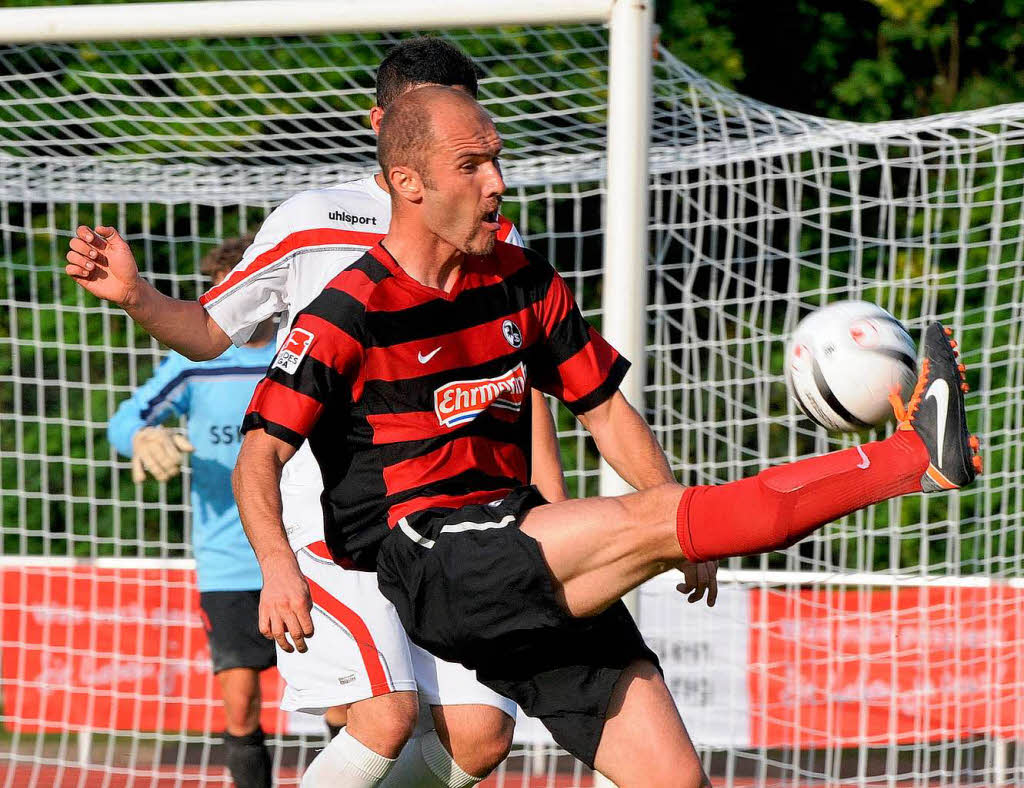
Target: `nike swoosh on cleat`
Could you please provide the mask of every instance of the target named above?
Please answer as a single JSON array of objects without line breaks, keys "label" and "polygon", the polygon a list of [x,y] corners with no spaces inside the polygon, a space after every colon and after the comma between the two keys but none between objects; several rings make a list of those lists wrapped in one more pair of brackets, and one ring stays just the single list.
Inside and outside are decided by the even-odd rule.
[{"label": "nike swoosh on cleat", "polygon": [[863,462],[855,466],[860,469],[867,469],[870,465],[870,461],[860,445],[856,446],[856,448],[863,460]]},{"label": "nike swoosh on cleat", "polygon": [[946,380],[938,377],[930,386],[925,395],[925,399],[931,397],[936,401],[937,411],[937,462],[942,463],[944,438],[949,397],[949,387]]},{"label": "nike swoosh on cleat", "polygon": [[429,362],[442,348],[442,346],[439,346],[429,353],[425,354],[418,352],[417,356],[420,363],[425,364]]}]

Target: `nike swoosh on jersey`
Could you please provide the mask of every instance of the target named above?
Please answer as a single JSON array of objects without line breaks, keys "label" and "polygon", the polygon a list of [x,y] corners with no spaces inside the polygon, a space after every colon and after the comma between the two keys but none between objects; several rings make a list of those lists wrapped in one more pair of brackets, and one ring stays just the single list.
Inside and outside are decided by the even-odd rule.
[{"label": "nike swoosh on jersey", "polygon": [[864,461],[856,466],[860,469],[867,469],[870,465],[870,461],[866,454],[863,450],[861,446],[858,445],[856,448],[858,452],[863,460]]},{"label": "nike swoosh on jersey", "polygon": [[425,364],[429,362],[442,348],[442,346],[439,346],[429,353],[425,354],[418,352],[417,355],[418,359],[421,364]]},{"label": "nike swoosh on jersey", "polygon": [[939,378],[932,383],[925,395],[925,399],[932,398],[936,401],[937,411],[937,462],[942,463],[944,438],[949,397],[949,388],[946,380]]}]

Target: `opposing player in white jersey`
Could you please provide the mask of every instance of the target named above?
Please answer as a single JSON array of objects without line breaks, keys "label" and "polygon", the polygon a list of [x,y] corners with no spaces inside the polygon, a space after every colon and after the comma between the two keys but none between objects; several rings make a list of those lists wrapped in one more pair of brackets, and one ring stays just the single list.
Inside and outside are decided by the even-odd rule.
[{"label": "opposing player in white jersey", "polygon": [[[274,557],[275,562],[298,561],[314,605],[315,638],[290,645],[283,632],[269,632],[263,613],[260,627],[278,641],[278,666],[287,683],[283,708],[316,712],[347,705],[347,725],[308,768],[302,785],[360,788],[379,785],[468,786],[476,783],[502,761],[511,745],[515,705],[479,684],[463,667],[441,661],[409,643],[392,606],[378,592],[375,574],[339,568],[323,543],[322,480],[308,446],[285,465],[281,481],[282,513],[293,553]],[[262,319],[281,313],[279,345],[287,336],[292,317],[321,292],[326,284],[386,234],[391,219],[391,199],[376,175],[362,179],[296,195],[273,211],[232,273],[195,303],[165,297],[140,277],[128,246],[112,227],[80,228],[68,254],[67,272],[89,292],[118,304],[156,339],[194,360],[216,357],[232,344],[243,345]],[[426,84],[450,85],[477,94],[474,65],[456,48],[439,39],[421,38],[399,43],[382,62],[377,75],[377,106],[371,110],[370,122],[376,132],[386,107],[400,94]],[[533,479],[546,498],[559,501],[566,495],[550,415],[538,394],[534,404]],[[435,729],[420,734],[403,749],[416,727],[419,700],[430,704]],[[500,239],[523,244],[512,224],[503,218]],[[274,608],[272,581],[264,587],[263,609]],[[263,566],[264,577],[273,580],[274,563]]]}]

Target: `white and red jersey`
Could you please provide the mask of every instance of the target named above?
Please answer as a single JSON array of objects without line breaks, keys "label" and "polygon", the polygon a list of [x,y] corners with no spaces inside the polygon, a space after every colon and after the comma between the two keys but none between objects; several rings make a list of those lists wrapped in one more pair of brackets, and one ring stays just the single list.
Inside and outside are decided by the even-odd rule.
[{"label": "white and red jersey", "polygon": [[[240,262],[220,284],[207,291],[199,301],[236,346],[244,345],[261,322],[279,313],[278,348],[287,337],[293,317],[317,297],[329,282],[358,259],[387,233],[391,217],[391,197],[371,176],[322,189],[301,192],[281,204],[267,218]],[[306,443],[284,467],[281,485],[283,517],[291,547],[296,550],[324,538],[320,495],[323,489],[321,472]],[[519,246],[524,244],[513,223],[501,216],[498,239]]]}]

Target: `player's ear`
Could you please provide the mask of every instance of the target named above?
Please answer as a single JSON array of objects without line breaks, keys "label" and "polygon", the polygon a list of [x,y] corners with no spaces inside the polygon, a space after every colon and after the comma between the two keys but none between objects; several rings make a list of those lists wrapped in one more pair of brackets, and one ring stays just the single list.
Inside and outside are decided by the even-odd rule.
[{"label": "player's ear", "polygon": [[369,121],[372,129],[375,134],[379,134],[381,125],[384,115],[384,110],[376,105],[370,109],[369,116]]},{"label": "player's ear", "polygon": [[394,192],[402,198],[411,202],[418,202],[422,198],[423,186],[421,177],[416,171],[407,166],[395,166],[390,169],[387,176]]}]

